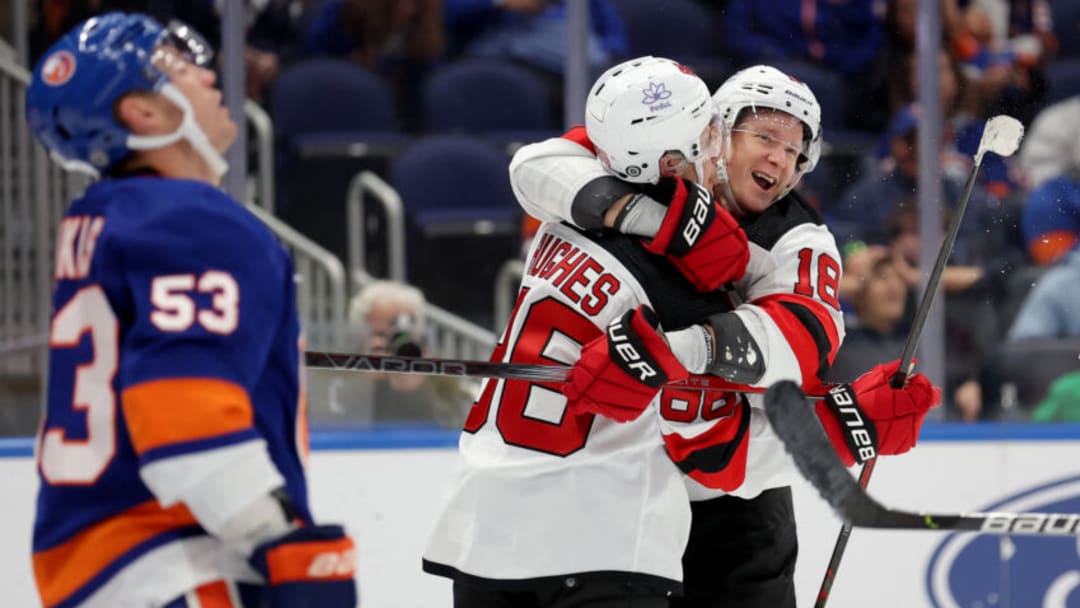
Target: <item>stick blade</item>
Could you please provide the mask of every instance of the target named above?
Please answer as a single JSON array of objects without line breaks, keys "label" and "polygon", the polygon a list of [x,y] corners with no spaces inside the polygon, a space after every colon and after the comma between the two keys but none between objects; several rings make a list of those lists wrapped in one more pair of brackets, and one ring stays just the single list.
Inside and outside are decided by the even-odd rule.
[{"label": "stick blade", "polygon": [[987,120],[980,143],[980,151],[990,151],[1004,157],[1010,156],[1017,151],[1024,134],[1024,126],[1016,119],[1007,115],[997,115]]},{"label": "stick blade", "polygon": [[793,382],[784,380],[775,384],[766,391],[764,398],[766,414],[773,429],[781,439],[800,472],[818,491],[842,519],[849,521],[855,525],[873,525],[877,509],[871,500],[861,490],[836,453],[821,424],[800,387]]}]

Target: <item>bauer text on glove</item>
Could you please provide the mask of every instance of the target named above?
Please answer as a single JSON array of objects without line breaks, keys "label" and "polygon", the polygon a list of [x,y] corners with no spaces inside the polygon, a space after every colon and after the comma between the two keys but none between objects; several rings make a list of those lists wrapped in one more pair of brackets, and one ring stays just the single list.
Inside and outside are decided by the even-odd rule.
[{"label": "bauer text on glove", "polygon": [[902,388],[893,388],[889,381],[900,365],[898,360],[887,364],[880,364],[851,383],[834,386],[816,406],[816,412],[839,455],[848,467],[857,462],[862,463],[879,455],[893,455],[905,453],[915,445],[926,413],[941,402],[941,391],[920,373],[910,376]]},{"label": "bauer text on glove", "polygon": [[636,419],[649,404],[666,382],[685,380],[689,372],[680,364],[659,332],[655,312],[647,306],[640,306],[635,310],[629,311],[609,325],[605,335],[596,338],[584,346],[580,357],[563,389],[569,410],[578,413],[595,413],[619,422],[626,422]]}]

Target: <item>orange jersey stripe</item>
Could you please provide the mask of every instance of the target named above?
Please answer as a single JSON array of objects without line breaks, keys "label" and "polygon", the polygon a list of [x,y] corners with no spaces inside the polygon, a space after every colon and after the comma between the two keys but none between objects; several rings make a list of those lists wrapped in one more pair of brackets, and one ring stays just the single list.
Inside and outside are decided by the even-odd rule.
[{"label": "orange jersey stripe", "polygon": [[127,388],[121,395],[123,411],[133,446],[139,455],[159,447],[213,437],[247,429],[253,426],[253,410],[247,391],[235,383],[209,378],[186,378],[149,381]]},{"label": "orange jersey stripe", "polygon": [[1038,265],[1043,266],[1051,264],[1067,252],[1076,244],[1077,236],[1073,230],[1054,230],[1042,234],[1029,242],[1029,253],[1034,262]]},{"label": "orange jersey stripe", "polygon": [[129,550],[161,533],[198,524],[185,505],[179,504],[164,510],[155,499],[132,507],[81,532],[61,545],[34,554],[33,561],[36,582],[45,607],[52,606],[62,601],[83,586],[102,570]]},{"label": "orange jersey stripe", "polygon": [[239,608],[239,604],[235,603],[229,589],[229,585],[224,581],[216,581],[201,586],[195,590],[195,595],[199,603],[199,608]]}]

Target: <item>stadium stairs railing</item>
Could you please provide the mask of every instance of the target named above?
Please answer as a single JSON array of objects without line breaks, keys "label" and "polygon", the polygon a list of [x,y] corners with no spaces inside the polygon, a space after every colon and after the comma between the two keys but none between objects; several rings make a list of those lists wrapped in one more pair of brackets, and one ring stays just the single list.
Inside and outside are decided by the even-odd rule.
[{"label": "stadium stairs railing", "polygon": [[[374,172],[361,171],[351,180],[346,201],[350,274],[357,291],[375,279],[367,272],[365,258],[367,231],[363,221],[367,201],[371,200],[380,206],[385,223],[385,237],[388,278],[401,282],[405,282],[405,215],[402,202],[397,192]],[[493,332],[429,302],[425,310],[428,322],[431,355],[459,359],[487,359],[495,345],[497,337]]]}]

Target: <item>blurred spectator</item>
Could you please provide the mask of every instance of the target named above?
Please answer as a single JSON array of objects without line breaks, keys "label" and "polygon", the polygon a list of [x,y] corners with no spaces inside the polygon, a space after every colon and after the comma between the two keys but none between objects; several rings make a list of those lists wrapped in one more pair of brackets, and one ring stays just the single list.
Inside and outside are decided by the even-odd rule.
[{"label": "blurred spectator", "polygon": [[[510,59],[551,74],[561,75],[564,71],[566,40],[566,0],[444,0],[445,18],[449,39],[451,58],[460,56]],[[611,0],[588,0],[590,32],[588,44],[589,66],[595,70],[604,68],[627,54],[628,42],[623,24]]]},{"label": "blurred spectator", "polygon": [[1026,297],[1009,331],[1007,341],[1001,351],[1032,349],[1018,368],[1015,360],[1011,361],[1010,379],[1024,388],[1026,384],[1033,384],[1037,395],[1045,394],[1045,398],[1032,410],[1031,420],[1044,422],[1067,421],[1080,421],[1080,371],[1073,371],[1059,377],[1051,383],[1050,379],[1066,370],[1076,370],[1078,366],[1076,355],[1080,350],[1080,286],[1080,249],[1074,248],[1041,276]]},{"label": "blurred spectator", "polygon": [[54,41],[79,23],[94,15],[110,11],[139,12],[150,15],[165,25],[172,19],[178,19],[193,27],[207,38],[213,48],[220,48],[216,15],[211,0],[36,0],[36,21],[32,23],[29,37],[31,64],[35,63]]},{"label": "blurred spectator", "polygon": [[442,0],[325,0],[315,9],[304,36],[303,48],[306,55],[323,55],[349,59],[377,73],[390,84],[397,102],[401,124],[408,130],[418,129],[421,104],[421,84],[445,49]]},{"label": "blurred spectator", "polygon": [[1031,190],[1024,203],[1022,227],[1024,242],[1029,259],[1040,267],[1050,265],[1074,247],[1080,227],[1080,96],[1067,98],[1041,111],[1026,131],[1018,159]]},{"label": "blurred spectator", "polygon": [[1030,193],[1023,208],[1022,231],[1029,258],[1037,265],[1046,266],[1057,261],[1075,247],[1080,226],[1080,180],[1069,175],[1063,175],[1044,182]]},{"label": "blurred spectator", "polygon": [[[327,383],[326,396],[316,393],[311,402],[312,418],[317,422],[375,423],[386,422],[434,422],[449,428],[458,428],[463,423],[474,396],[473,385],[454,377],[391,373],[350,373],[330,372],[333,377],[323,376],[318,380]],[[427,329],[425,313],[426,300],[420,290],[411,286],[391,281],[377,281],[368,285],[355,296],[350,304],[349,321],[357,341],[358,353],[374,355],[427,356]],[[315,398],[324,399],[325,403],[317,403]],[[312,391],[319,391],[313,382]]]},{"label": "blurred spectator", "polygon": [[1037,422],[1080,422],[1080,371],[1075,371],[1060,377],[1052,383],[1045,399],[1036,406],[1031,415],[1031,420]]},{"label": "blurred spectator", "polygon": [[[917,56],[912,52],[899,58],[890,77],[890,87],[887,107],[889,108],[890,116],[894,116],[908,106],[918,102],[919,77]],[[959,65],[945,50],[940,50],[938,57],[939,91],[941,103],[941,112],[946,122],[952,124],[958,119],[966,82]]]},{"label": "blurred spectator", "polygon": [[[31,55],[33,62],[61,35],[78,23],[93,15],[111,11],[138,12],[150,15],[164,24],[174,19],[184,22],[206,37],[212,48],[220,48],[220,11],[223,0],[37,0],[37,21],[31,25],[30,39]],[[296,24],[307,0],[246,0],[248,8],[247,45],[245,50],[246,76],[245,87],[247,96],[260,101],[266,87],[278,74],[281,65],[294,57],[300,40]]]},{"label": "blurred spectator", "polygon": [[[826,214],[841,246],[852,241],[861,241],[871,244],[888,244],[891,240],[888,231],[891,218],[899,207],[913,204],[918,178],[917,131],[919,110],[917,105],[909,105],[896,114],[882,141],[887,154],[878,171],[865,174],[849,188],[838,204],[826,209]],[[996,270],[1016,261],[1014,256],[992,263],[997,255],[1008,253],[1009,229],[1003,222],[1004,211],[999,201],[977,186],[973,191],[951,260],[958,264],[989,265]],[[948,160],[949,154],[943,141],[941,153],[943,166],[942,180],[944,199],[952,206],[959,201],[966,177],[956,160]],[[963,288],[963,284],[954,284],[947,275],[943,284],[947,290]]]},{"label": "blurred spectator", "polygon": [[[984,368],[999,339],[999,318],[993,302],[1001,299],[997,293],[1001,288],[992,281],[997,275],[987,273],[982,266],[948,264],[943,270],[941,285],[945,302],[946,392],[946,414],[969,423],[988,415],[983,403],[982,379],[988,374]],[[916,293],[922,276],[919,271],[920,252],[919,219],[914,202],[900,204],[888,222],[890,258],[898,274],[904,281],[912,295]],[[904,325],[909,326],[916,304],[913,296],[909,300],[908,312]],[[946,229],[948,214],[947,210],[942,217],[942,231]]]},{"label": "blurred spectator", "polygon": [[[299,57],[301,48],[300,22],[304,11],[311,0],[248,0],[249,17],[246,35],[245,62],[245,89],[247,97],[261,102],[265,101],[270,86],[284,67]],[[220,15],[223,0],[214,0]]]},{"label": "blurred spectator", "polygon": [[1029,194],[1023,208],[1022,233],[1029,258],[1037,265],[1044,266],[1054,262],[1075,246],[1080,228],[1080,95],[1051,105],[1039,113],[1026,132],[1019,155],[1019,163],[1032,190]]},{"label": "blurred spectator", "polygon": [[[916,25],[918,0],[888,0],[884,21],[882,50],[876,54],[864,75],[853,87],[850,122],[853,127],[877,133],[885,131],[891,117],[905,105],[915,102],[918,83],[916,52]],[[940,60],[940,87],[943,115],[950,118],[958,108],[964,81],[958,63],[943,48]],[[946,24],[943,28],[943,40],[947,39],[948,24],[955,9],[954,3],[948,0],[942,3],[942,17]]]},{"label": "blurred spectator", "polygon": [[974,0],[964,6],[952,40],[952,52],[961,61],[967,75],[974,83],[978,94],[972,98],[972,111],[976,116],[987,117],[1001,113],[1010,114],[1025,123],[1029,122],[1046,90],[1046,83],[1040,68],[1057,47],[1052,28],[1049,6],[1045,0]]},{"label": "blurred spectator", "polygon": [[1075,96],[1061,101],[1045,108],[1036,117],[1026,130],[1019,156],[1020,164],[1031,187],[1037,187],[1050,179],[1069,174],[1080,179],[1080,96]]},{"label": "blurred spectator", "polygon": [[[448,39],[448,58],[486,58],[511,61],[534,72],[545,85],[547,106],[553,109],[552,121],[562,125],[563,77],[566,57],[567,23],[567,0],[444,0],[445,21]],[[624,24],[612,0],[588,0],[590,29],[587,44],[588,68],[597,74],[629,53],[629,43]]]},{"label": "blurred spectator", "polygon": [[727,47],[737,60],[747,64],[759,62],[768,63],[785,59],[801,59],[815,63],[843,74],[853,80],[864,72],[881,49],[883,36],[883,15],[878,0],[815,0],[811,2],[791,0],[729,0],[725,15],[724,38]]},{"label": "blurred spectator", "polygon": [[1009,331],[1008,340],[1012,341],[1030,338],[1057,338],[1080,337],[1080,249],[1074,249],[1058,263],[1041,276],[1024,301]]},{"label": "blurred spectator", "polygon": [[[846,336],[829,371],[829,379],[838,382],[851,382],[869,366],[894,360],[902,353],[906,337],[903,321],[909,290],[908,285],[900,275],[892,257],[883,246],[868,246],[859,251],[850,253],[849,257],[858,261],[852,269],[859,277],[857,286],[849,295],[853,308],[854,315],[847,315],[849,326]],[[847,277],[849,269],[846,262],[843,276]]]},{"label": "blurred spectator", "polygon": [[315,9],[304,37],[304,50],[307,54],[336,56],[349,59],[372,69],[378,68],[382,62],[409,59],[424,62],[432,61],[442,53],[444,46],[444,34],[442,24],[442,2],[438,0],[325,0]]},{"label": "blurred spectator", "polygon": [[[997,312],[991,303],[1004,296],[1006,275],[1023,258],[1023,252],[1014,244],[1013,227],[1006,210],[998,200],[976,185],[969,201],[949,264],[943,271],[942,287],[946,295],[946,318],[948,361],[946,384],[949,412],[965,420],[974,420],[982,411],[982,396],[978,379],[984,361],[1000,334]],[[915,194],[918,175],[916,141],[918,108],[910,105],[895,117],[885,137],[889,153],[880,173],[865,175],[849,189],[840,206],[829,210],[830,225],[847,252],[859,242],[887,246],[897,271],[914,292],[920,281],[919,264],[920,244]],[[959,201],[966,176],[945,164],[942,183],[945,200],[950,206]],[[854,289],[848,281],[841,293],[848,297]],[[844,266],[848,267],[851,260],[845,259]]]}]

